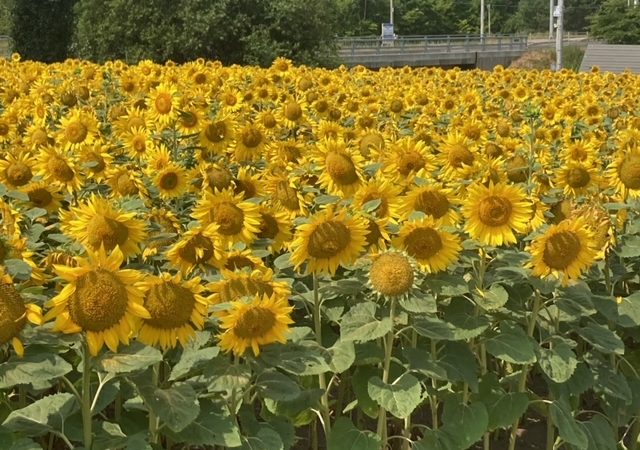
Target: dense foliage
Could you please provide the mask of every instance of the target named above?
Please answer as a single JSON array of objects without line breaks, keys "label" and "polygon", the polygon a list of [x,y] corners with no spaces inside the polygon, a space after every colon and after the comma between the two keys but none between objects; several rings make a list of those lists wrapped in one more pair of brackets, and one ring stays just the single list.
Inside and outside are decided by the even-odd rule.
[{"label": "dense foliage", "polygon": [[629,7],[629,2],[626,0],[607,0],[597,14],[592,18],[591,31],[594,36],[605,41],[610,44],[625,44],[636,45],[640,44],[640,7]]},{"label": "dense foliage", "polygon": [[640,91],[635,75],[497,69],[493,72],[429,69],[313,69],[280,57],[267,69],[200,60],[181,65],[68,60],[60,64],[24,62],[16,55],[0,64],[0,449],[19,450],[82,448],[90,450],[197,448],[204,445],[246,449],[380,450],[389,445],[406,450],[523,449],[532,444],[547,450],[637,450],[640,434]]}]

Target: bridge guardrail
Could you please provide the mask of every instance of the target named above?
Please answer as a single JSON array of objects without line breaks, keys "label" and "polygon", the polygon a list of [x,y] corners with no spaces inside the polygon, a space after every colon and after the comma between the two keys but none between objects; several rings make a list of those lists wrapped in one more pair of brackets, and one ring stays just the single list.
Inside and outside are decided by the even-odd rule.
[{"label": "bridge guardrail", "polygon": [[378,36],[343,38],[338,39],[338,45],[339,53],[345,56],[349,54],[353,55],[365,52],[423,52],[436,53],[457,51],[523,50],[527,48],[527,36],[517,35],[494,35],[481,37],[477,35],[450,35],[440,36],[426,35],[424,36],[398,36],[394,39],[384,39]]}]

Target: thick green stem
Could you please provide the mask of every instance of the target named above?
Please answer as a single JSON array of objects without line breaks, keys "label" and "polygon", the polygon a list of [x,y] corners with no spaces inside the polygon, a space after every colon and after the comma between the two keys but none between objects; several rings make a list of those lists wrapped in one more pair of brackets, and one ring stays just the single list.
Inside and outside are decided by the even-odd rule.
[{"label": "thick green stem", "polygon": [[83,445],[86,450],[91,450],[92,446],[92,416],[91,407],[92,403],[91,386],[91,357],[88,344],[84,338],[83,343],[83,362],[82,385],[82,408],[81,406],[83,429]]},{"label": "thick green stem", "polygon": [[[319,292],[319,286],[317,274],[314,271],[313,275],[314,307],[314,326],[316,341],[322,347],[322,333],[321,310],[321,302]],[[321,398],[321,403],[322,409],[321,413],[323,421],[325,436],[328,437],[331,428],[330,417],[330,413],[328,397],[327,383],[325,373],[321,373],[318,375],[319,381],[319,386],[323,391]]]},{"label": "thick green stem", "polygon": [[[535,291],[534,302],[532,312],[528,322],[527,333],[528,337],[532,337],[534,332],[541,304],[540,292]],[[530,365],[525,363],[522,368],[517,392],[522,393],[526,392],[526,382]],[[509,450],[515,450],[515,447],[517,439],[517,432],[519,424],[519,418],[514,421],[511,430],[509,446]]]},{"label": "thick green stem", "polygon": [[[438,411],[439,404],[437,395],[437,391],[438,387],[436,378],[432,378],[431,381],[434,392],[430,397],[430,405],[432,421],[432,430],[438,430],[439,426]],[[437,342],[435,339],[431,339],[430,345],[431,355],[434,362],[438,361],[437,360]]]},{"label": "thick green stem", "polygon": [[550,404],[549,406],[549,411],[547,415],[547,420],[546,427],[547,425],[546,434],[546,450],[553,450],[555,442],[555,429],[552,416],[550,412]]},{"label": "thick green stem", "polygon": [[[383,366],[383,372],[382,381],[384,384],[388,384],[389,380],[390,367],[394,340],[395,335],[393,325],[395,322],[395,316],[396,300],[391,298],[390,303],[390,316],[392,329],[387,334],[385,338],[385,352]],[[384,407],[380,407],[379,412],[377,430],[378,434],[381,438],[382,448],[386,448],[387,434],[387,422],[386,411]]]},{"label": "thick green stem", "polygon": [[[404,427],[403,436],[407,439],[403,440],[402,449],[405,450],[410,450],[412,446],[411,435],[412,437],[412,418],[410,413],[406,419],[405,417],[404,423]],[[410,345],[413,349],[417,348],[417,341],[418,337],[415,329],[411,329],[411,336]]]},{"label": "thick green stem", "polygon": [[[158,418],[152,407],[148,407],[148,417],[149,421],[148,428],[150,439],[150,443],[155,444],[159,443],[159,436],[158,432],[159,422]],[[158,387],[159,375],[160,367],[160,363],[155,363],[152,369],[152,379],[151,381],[154,388]]]}]

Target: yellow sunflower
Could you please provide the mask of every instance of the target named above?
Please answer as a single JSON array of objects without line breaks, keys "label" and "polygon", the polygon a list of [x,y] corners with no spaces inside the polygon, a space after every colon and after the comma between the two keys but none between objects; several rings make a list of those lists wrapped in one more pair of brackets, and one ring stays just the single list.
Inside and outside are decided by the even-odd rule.
[{"label": "yellow sunflower", "polygon": [[45,147],[40,149],[38,157],[38,175],[42,176],[45,182],[49,184],[57,184],[62,186],[67,192],[71,193],[79,191],[83,184],[80,172],[78,169],[76,158],[68,152],[65,152],[53,147]]},{"label": "yellow sunflower", "polygon": [[466,137],[458,132],[450,132],[442,141],[439,148],[440,152],[438,156],[439,164],[443,171],[444,175],[447,179],[454,180],[462,178],[468,178],[480,165],[480,155],[477,149],[477,145]]},{"label": "yellow sunflower", "polygon": [[143,128],[134,127],[128,132],[123,135],[124,147],[131,158],[139,160],[142,159],[147,158],[149,154],[153,152],[156,146],[151,137],[151,131]]},{"label": "yellow sunflower", "polygon": [[160,198],[166,200],[182,196],[187,190],[189,186],[188,182],[191,178],[191,172],[176,164],[170,163],[161,168],[156,170],[152,178],[153,184],[158,190]]},{"label": "yellow sunflower", "polygon": [[204,321],[208,314],[209,301],[202,294],[204,289],[198,276],[187,281],[182,279],[180,274],[173,276],[167,273],[163,273],[158,276],[148,276],[140,286],[145,290],[144,303],[145,309],[149,312],[150,318],[143,319],[138,338],[142,342],[148,345],[154,346],[159,344],[163,350],[174,348],[179,341],[181,346],[185,347],[195,335],[195,329],[202,330],[204,326]]},{"label": "yellow sunflower", "polygon": [[359,209],[363,209],[366,204],[370,202],[379,202],[376,208],[369,213],[377,217],[384,218],[397,219],[400,215],[401,201],[399,196],[402,191],[401,187],[382,177],[377,177],[369,180],[356,191],[353,196],[353,206]]},{"label": "yellow sunflower", "polygon": [[150,314],[143,306],[144,292],[140,286],[143,276],[141,272],[129,269],[120,269],[125,257],[117,246],[109,255],[102,246],[96,253],[88,249],[88,258],[77,258],[78,267],[54,265],[55,272],[67,283],[59,294],[45,304],[49,309],[44,318],[45,322],[55,318],[54,331],[60,331],[67,334],[84,332],[91,355],[96,356],[105,344],[111,351],[116,352],[120,343],[128,345],[130,338],[138,331],[141,318],[150,318]]},{"label": "yellow sunflower", "polygon": [[221,254],[220,260],[217,262],[219,269],[223,270],[223,269],[231,271],[240,271],[247,270],[251,271],[258,270],[266,270],[266,267],[263,261],[259,257],[255,256],[251,249],[244,248],[243,250],[231,248]]},{"label": "yellow sunflower", "polygon": [[362,171],[364,160],[360,155],[347,146],[343,139],[335,140],[331,139],[322,141],[317,143],[314,151],[313,160],[317,166],[317,169],[320,174],[318,178],[321,185],[328,193],[342,196],[345,198],[351,197],[361,184],[363,176]]},{"label": "yellow sunflower", "polygon": [[16,353],[21,357],[24,355],[24,348],[20,338],[20,334],[28,321],[36,325],[42,324],[42,311],[37,305],[31,304],[25,304],[23,297],[16,289],[13,284],[0,282],[0,347],[10,343]]},{"label": "yellow sunflower", "polygon": [[180,239],[167,251],[166,256],[172,265],[181,271],[184,275],[188,275],[197,267],[203,267],[215,265],[216,255],[220,255],[222,252],[218,239],[217,227],[214,223],[206,227],[199,227],[193,228],[181,234]]},{"label": "yellow sunflower", "polygon": [[613,162],[610,165],[606,172],[607,177],[615,189],[616,193],[618,193],[625,199],[629,197],[634,198],[640,197],[640,150],[633,150],[629,151],[618,151]]},{"label": "yellow sunflower", "polygon": [[314,272],[327,273],[334,275],[339,265],[345,265],[352,264],[358,258],[365,248],[368,231],[367,224],[363,218],[358,216],[348,217],[346,208],[336,212],[330,207],[310,217],[310,221],[297,227],[294,238],[291,244],[292,253],[290,258],[297,270],[306,262],[306,272]]},{"label": "yellow sunflower", "polygon": [[520,187],[506,184],[495,184],[491,183],[488,187],[480,183],[476,183],[468,188],[468,194],[463,203],[462,211],[466,219],[465,230],[471,238],[475,239],[484,244],[493,246],[513,243],[517,241],[515,233],[523,233],[527,231],[529,221],[531,217],[532,209],[530,204],[526,199],[526,195]]},{"label": "yellow sunflower", "polygon": [[389,148],[383,147],[375,151],[379,161],[383,163],[383,172],[390,178],[398,181],[404,184],[411,182],[415,177],[427,178],[435,167],[433,157],[425,143],[409,137],[404,137],[388,145]]},{"label": "yellow sunflower", "polygon": [[23,140],[24,145],[31,149],[35,149],[52,143],[52,138],[48,129],[45,124],[38,121],[39,122],[34,122],[27,127]]},{"label": "yellow sunflower", "polygon": [[286,337],[290,324],[295,323],[291,318],[292,306],[290,306],[286,298],[282,298],[275,295],[269,296],[265,295],[236,301],[230,304],[230,308],[219,312],[216,315],[220,321],[220,327],[223,331],[219,336],[219,347],[226,352],[232,351],[236,356],[243,356],[250,347],[255,356],[259,356],[261,346],[277,342],[286,343]]},{"label": "yellow sunflower", "polygon": [[233,144],[235,137],[235,129],[236,125],[233,119],[229,116],[223,116],[216,117],[216,120],[205,122],[200,130],[199,139],[200,144],[204,149],[202,153],[201,161],[206,160],[211,156],[223,153],[229,147]]},{"label": "yellow sunflower", "polygon": [[529,267],[531,267],[534,275],[541,277],[552,275],[562,280],[564,286],[571,280],[576,279],[595,262],[597,251],[594,247],[593,236],[584,217],[566,220],[556,225],[552,225],[541,235],[534,239],[528,249],[532,257]]},{"label": "yellow sunflower", "polygon": [[79,109],[73,109],[68,114],[60,120],[60,126],[56,141],[62,144],[66,148],[74,148],[81,145],[91,145],[99,135],[98,122],[93,112]]},{"label": "yellow sunflower", "polygon": [[142,180],[142,174],[139,168],[127,165],[119,165],[109,168],[106,174],[106,180],[111,189],[111,192],[114,197],[125,197],[129,196],[148,197],[148,192]]},{"label": "yellow sunflower", "polygon": [[178,117],[178,106],[179,102],[178,93],[176,86],[166,83],[161,83],[151,90],[148,95],[146,101],[148,112],[147,112],[149,119],[153,121],[156,129],[161,129],[169,124]]},{"label": "yellow sunflower", "polygon": [[371,256],[372,262],[369,272],[369,284],[378,295],[385,298],[395,298],[407,296],[414,286],[417,276],[412,259],[403,253],[395,251],[387,252]]},{"label": "yellow sunflower", "polygon": [[565,164],[556,171],[556,186],[563,188],[565,196],[572,196],[574,197],[598,190],[600,181],[600,169],[596,167],[574,162],[570,162]]},{"label": "yellow sunflower", "polygon": [[221,192],[213,193],[205,191],[195,207],[193,208],[192,217],[205,225],[215,223],[218,227],[218,238],[225,244],[239,242],[251,243],[255,238],[256,233],[260,231],[259,205],[243,200],[241,195],[234,195],[229,189]]},{"label": "yellow sunflower", "polygon": [[292,234],[291,230],[292,224],[288,214],[281,211],[277,211],[272,207],[261,205],[260,210],[260,230],[256,237],[259,239],[265,239],[269,241],[268,249],[273,252],[277,252],[288,246],[292,238]]},{"label": "yellow sunflower", "polygon": [[394,241],[394,247],[406,251],[407,254],[415,259],[420,268],[428,273],[435,273],[444,271],[453,263],[457,261],[460,252],[462,248],[459,238],[454,234],[440,230],[436,222],[431,218],[428,217],[419,221],[412,221],[406,222],[402,225],[398,236]]},{"label": "yellow sunflower", "polygon": [[147,236],[145,222],[135,218],[136,212],[126,213],[115,208],[109,200],[93,195],[85,202],[67,211],[60,211],[60,227],[62,232],[82,243],[87,248],[95,252],[103,246],[107,252],[118,247],[126,259],[141,252],[140,245]]},{"label": "yellow sunflower", "polygon": [[7,153],[4,155],[4,159],[0,159],[0,182],[4,183],[8,188],[15,189],[19,188],[30,182],[33,177],[33,171],[35,164],[35,160],[31,154],[27,152],[19,152],[17,156],[15,156],[11,153]]},{"label": "yellow sunflower", "polygon": [[109,149],[108,145],[101,141],[96,141],[93,145],[81,147],[78,152],[78,161],[87,177],[96,181],[101,182],[105,179],[107,169],[110,167],[113,161],[113,156],[109,153]]},{"label": "yellow sunflower", "polygon": [[232,187],[232,183],[234,179],[233,173],[228,168],[226,164],[221,162],[219,163],[201,163],[198,169],[202,178],[202,190],[207,189],[214,193],[217,191],[222,191]]},{"label": "yellow sunflower", "polygon": [[417,211],[421,212],[428,216],[440,221],[444,225],[453,225],[457,224],[460,218],[459,214],[455,208],[456,201],[450,189],[444,188],[437,185],[427,184],[422,186],[413,186],[401,200],[401,210],[403,217],[408,217],[412,212]]},{"label": "yellow sunflower", "polygon": [[234,152],[235,162],[254,161],[261,159],[267,142],[267,138],[262,126],[257,123],[247,123],[237,129]]}]

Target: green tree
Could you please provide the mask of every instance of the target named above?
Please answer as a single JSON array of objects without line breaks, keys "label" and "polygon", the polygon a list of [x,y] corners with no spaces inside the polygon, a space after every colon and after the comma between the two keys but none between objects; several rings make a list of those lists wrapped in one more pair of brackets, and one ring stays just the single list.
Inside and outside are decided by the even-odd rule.
[{"label": "green tree", "polygon": [[308,3],[292,0],[151,0],[143,2],[136,0],[79,0],[76,8],[77,24],[75,39],[75,49],[78,56],[99,61],[118,58],[133,62],[143,59],[183,62],[200,57],[221,59],[225,64],[244,63],[267,65],[277,56],[286,56],[298,63],[312,64],[329,61],[333,50],[335,24],[331,0],[321,0]]},{"label": "green tree", "polygon": [[11,29],[14,50],[20,53],[24,59],[37,60],[47,62],[61,61],[67,58],[73,30],[73,8],[75,0],[24,0],[15,2],[12,17],[13,21]]},{"label": "green tree", "polygon": [[544,31],[549,29],[549,0],[520,0],[514,15],[505,22],[504,27],[505,32],[513,33],[524,32],[523,33]]},{"label": "green tree", "polygon": [[11,35],[12,22],[13,20],[12,15],[14,7],[14,0],[0,0],[0,35]]},{"label": "green tree", "polygon": [[602,39],[611,44],[640,44],[640,8],[631,6],[629,7],[626,0],[607,0],[601,7],[591,20],[590,32],[596,37]]}]

